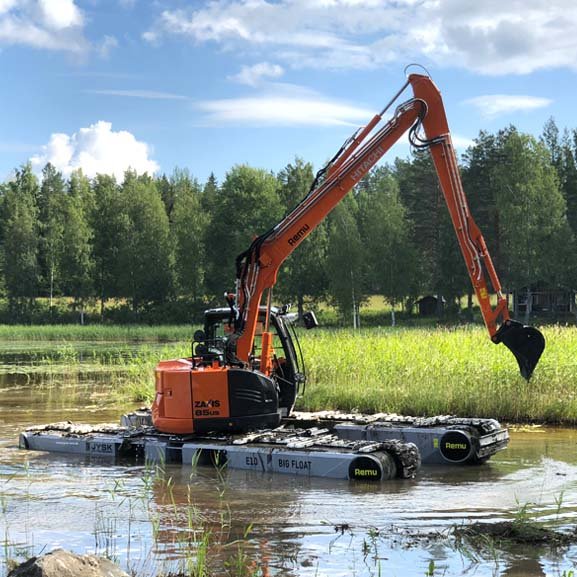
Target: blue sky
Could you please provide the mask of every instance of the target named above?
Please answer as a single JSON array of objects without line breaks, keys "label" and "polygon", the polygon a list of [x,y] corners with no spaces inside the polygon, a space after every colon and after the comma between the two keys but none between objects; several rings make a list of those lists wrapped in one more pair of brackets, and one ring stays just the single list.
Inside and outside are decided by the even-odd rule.
[{"label": "blue sky", "polygon": [[[186,168],[203,182],[213,171],[221,181],[228,169],[240,162],[277,172],[298,155],[320,168],[354,129],[368,121],[404,83],[404,65],[416,61],[427,68],[443,94],[454,141],[462,153],[482,129],[493,132],[510,124],[538,136],[548,118],[553,116],[560,128],[577,128],[574,110],[577,60],[577,4],[572,0],[483,0],[217,0],[207,1],[157,0],[0,0],[0,181],[8,177],[13,169],[30,159],[38,170],[48,160],[67,175],[79,166],[90,176],[99,171],[120,174],[129,166],[141,172],[171,173],[175,167]],[[403,140],[384,160],[409,154],[408,144]]]}]

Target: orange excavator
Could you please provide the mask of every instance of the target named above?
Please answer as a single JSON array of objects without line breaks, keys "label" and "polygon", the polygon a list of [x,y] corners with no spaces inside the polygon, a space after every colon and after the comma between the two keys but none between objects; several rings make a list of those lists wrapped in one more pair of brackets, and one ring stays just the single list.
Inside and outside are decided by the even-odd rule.
[{"label": "orange excavator", "polygon": [[[152,409],[152,423],[159,432],[183,435],[212,432],[241,431],[277,426],[292,411],[299,385],[304,379],[299,369],[294,345],[287,330],[290,320],[285,310],[272,307],[271,294],[280,267],[286,259],[345,196],[407,131],[412,146],[430,149],[438,177],[486,327],[493,342],[502,343],[515,355],[523,378],[530,379],[546,344],[541,333],[510,318],[507,302],[483,237],[471,215],[463,188],[440,93],[428,75],[410,73],[404,85],[381,112],[347,141],[329,163],[317,176],[309,193],[290,213],[271,229],[255,239],[247,250],[236,258],[236,294],[227,294],[228,309],[207,310],[205,330],[195,334],[196,347],[191,358],[160,362],[156,370],[156,395]],[[410,84],[414,96],[397,107],[392,117],[378,128],[387,112]],[[315,319],[310,315],[308,324],[315,325]],[[279,346],[283,353],[281,358],[276,355]],[[217,334],[217,327],[223,327],[221,334]],[[254,347],[258,339],[260,351]]]}]

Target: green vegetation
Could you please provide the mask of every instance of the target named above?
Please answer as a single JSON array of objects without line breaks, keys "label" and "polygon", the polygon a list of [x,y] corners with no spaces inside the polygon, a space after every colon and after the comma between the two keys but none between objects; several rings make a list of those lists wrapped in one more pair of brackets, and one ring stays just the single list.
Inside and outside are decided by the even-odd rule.
[{"label": "green vegetation", "polygon": [[464,540],[475,549],[489,548],[493,550],[501,545],[520,544],[527,544],[535,546],[541,546],[546,545],[553,548],[574,544],[577,540],[577,531],[574,529],[570,531],[559,531],[548,523],[540,521],[534,513],[535,504],[530,503],[518,504],[518,509],[513,512],[513,521],[489,522],[478,522],[453,528],[453,532],[458,546],[462,546]]},{"label": "green vegetation", "polygon": [[[191,322],[191,316],[211,304],[222,303],[222,292],[233,289],[236,255],[247,249],[254,237],[267,231],[307,196],[312,183],[323,183],[323,172],[316,181],[311,164],[297,158],[276,174],[244,165],[231,167],[221,184],[212,176],[203,184],[185,170],[175,170],[171,176],[152,177],[127,171],[122,182],[102,174],[89,181],[79,170],[67,179],[48,163],[40,180],[29,165],[17,168],[11,181],[0,185],[0,321],[5,323],[98,322],[159,324]],[[306,301],[325,302],[334,306],[340,323],[349,323],[371,295],[379,295],[408,312],[421,295],[442,295],[456,318],[464,301],[472,318],[471,288],[429,154],[425,151],[371,171],[322,223],[311,222],[311,234],[281,268],[274,296],[281,301],[295,303],[300,314]],[[483,233],[503,285],[509,291],[547,287],[576,287],[577,279],[575,262],[577,222],[577,140],[563,133],[550,120],[540,141],[509,126],[493,135],[482,131],[463,159],[461,170],[472,213]]]},{"label": "green vegetation", "polygon": [[577,417],[577,332],[573,327],[544,327],[547,348],[530,383],[520,378],[514,356],[502,345],[494,346],[480,327],[447,329],[374,329],[355,332],[344,330],[320,331],[303,335],[302,342],[310,378],[306,396],[301,402],[301,408],[316,410],[334,408],[372,412],[381,411],[415,415],[454,414],[464,416],[490,417],[513,422],[577,423]]},{"label": "green vegetation", "polygon": [[[319,329],[309,332],[301,331],[300,338],[309,377],[305,394],[298,402],[298,408],[304,410],[336,409],[421,415],[448,414],[496,418],[508,422],[577,423],[577,329],[573,327],[550,326],[542,329],[547,341],[545,352],[530,382],[521,379],[514,356],[502,345],[493,345],[482,327],[438,328],[374,328],[355,331],[348,329]],[[24,339],[18,346],[24,345],[26,341],[42,340],[54,342],[32,367],[18,366],[18,372],[45,372],[58,381],[80,379],[83,374],[98,372],[112,385],[117,400],[150,402],[153,396],[154,367],[161,360],[189,356],[191,327],[56,327],[0,327],[0,342],[13,343],[15,338]],[[108,343],[104,350],[86,354],[88,341]],[[158,340],[169,341],[159,346]]]},{"label": "green vegetation", "polygon": [[150,326],[128,325],[88,325],[84,326],[78,325],[0,325],[0,348],[2,341],[10,342],[19,341],[41,341],[76,342],[80,341],[105,342],[139,342],[143,341],[158,342],[188,341],[195,330],[191,325],[166,325]]}]

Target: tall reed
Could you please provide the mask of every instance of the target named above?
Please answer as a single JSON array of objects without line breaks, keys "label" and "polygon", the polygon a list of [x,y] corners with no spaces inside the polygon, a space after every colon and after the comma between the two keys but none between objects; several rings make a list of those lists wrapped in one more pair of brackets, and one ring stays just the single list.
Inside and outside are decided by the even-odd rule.
[{"label": "tall reed", "polygon": [[509,421],[529,421],[576,423],[577,419],[577,328],[553,326],[542,329],[548,344],[530,382],[526,382],[520,375],[512,353],[502,345],[495,346],[480,327],[444,329],[372,329],[355,332],[343,330],[309,332],[301,338],[309,372],[307,394],[299,403],[300,408],[313,410],[328,409],[356,410],[369,412],[382,411],[419,415],[450,414],[497,418]]}]

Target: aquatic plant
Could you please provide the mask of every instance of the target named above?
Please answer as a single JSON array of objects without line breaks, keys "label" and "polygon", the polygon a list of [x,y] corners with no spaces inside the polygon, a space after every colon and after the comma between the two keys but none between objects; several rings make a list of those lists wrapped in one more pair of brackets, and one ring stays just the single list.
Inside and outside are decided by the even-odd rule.
[{"label": "aquatic plant", "polygon": [[[504,346],[492,344],[482,327],[462,327],[450,329],[398,328],[375,328],[356,331],[341,329],[321,329],[300,334],[309,378],[305,394],[298,402],[298,408],[304,410],[338,409],[371,412],[392,412],[413,415],[449,414],[495,418],[508,422],[577,423],[577,327],[548,326],[543,329],[548,345],[529,384],[520,376],[514,358]],[[91,350],[84,341],[67,341],[56,343],[48,352],[37,352],[32,364],[0,367],[0,372],[26,373],[37,386],[85,386],[96,381],[107,385],[112,394],[100,402],[124,404],[128,402],[150,403],[154,394],[154,367],[160,360],[190,356],[189,330],[184,338],[173,343],[133,342],[112,342],[114,338],[140,331],[139,327],[97,327],[99,333],[111,343]],[[142,327],[143,334],[150,338],[159,327]],[[177,327],[172,335],[176,337],[183,327]]]},{"label": "aquatic plant", "polygon": [[301,338],[309,375],[306,396],[299,401],[299,408],[309,410],[339,409],[372,412],[392,412],[415,415],[449,414],[495,418],[512,422],[577,423],[577,332],[576,328],[555,326],[543,329],[548,345],[531,381],[527,383],[520,375],[514,358],[504,346],[494,346],[480,327],[467,327],[452,329],[370,329],[355,332],[342,330],[325,330],[307,333]]}]

